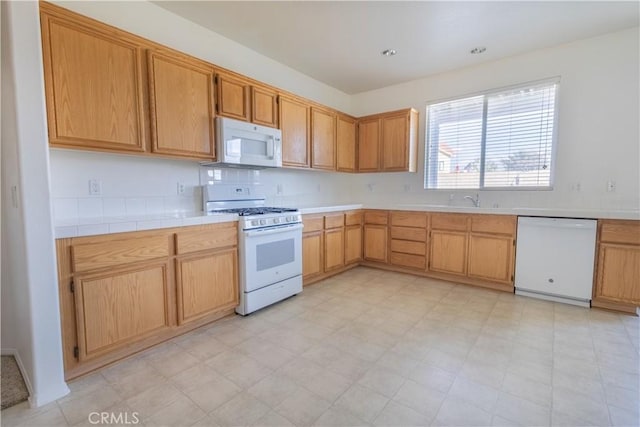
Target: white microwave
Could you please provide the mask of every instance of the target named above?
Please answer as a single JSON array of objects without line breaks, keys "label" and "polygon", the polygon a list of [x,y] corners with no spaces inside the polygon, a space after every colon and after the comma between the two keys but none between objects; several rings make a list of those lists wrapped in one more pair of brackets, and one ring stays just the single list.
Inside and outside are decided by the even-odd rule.
[{"label": "white microwave", "polygon": [[218,117],[216,121],[217,151],[218,163],[233,166],[239,166],[263,168],[268,167],[282,167],[282,134],[280,129],[263,126],[228,118]]}]

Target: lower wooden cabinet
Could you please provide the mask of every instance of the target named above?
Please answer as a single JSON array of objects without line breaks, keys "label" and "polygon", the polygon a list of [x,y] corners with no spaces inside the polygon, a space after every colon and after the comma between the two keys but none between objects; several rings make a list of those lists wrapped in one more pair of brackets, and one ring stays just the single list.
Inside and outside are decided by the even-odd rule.
[{"label": "lower wooden cabinet", "polygon": [[430,257],[429,270],[437,272],[459,275],[466,275],[467,271],[467,235],[463,232],[432,230],[431,233],[429,253]]},{"label": "lower wooden cabinet", "polygon": [[365,260],[387,263],[388,227],[385,225],[369,224],[365,224],[363,230],[364,238],[363,236],[364,243],[363,256]]},{"label": "lower wooden cabinet", "polygon": [[235,248],[178,258],[176,262],[178,323],[183,324],[198,319],[215,312],[236,307],[239,301],[237,273],[238,269],[237,252]]},{"label": "lower wooden cabinet", "polygon": [[304,233],[302,241],[303,263],[303,281],[305,282],[323,273],[323,232],[314,232],[310,233]]},{"label": "lower wooden cabinet", "polygon": [[343,267],[345,263],[344,258],[344,228],[341,227],[324,231],[324,269],[327,271]]},{"label": "lower wooden cabinet", "polygon": [[475,234],[471,233],[469,237],[468,260],[468,269],[467,273],[469,277],[505,283],[512,283],[513,279],[514,251],[514,239],[510,236],[499,236]]},{"label": "lower wooden cabinet", "polygon": [[362,226],[360,225],[345,226],[345,264],[351,264],[359,262],[362,258]]},{"label": "lower wooden cabinet", "polygon": [[115,269],[99,273],[79,275],[75,281],[74,287],[78,341],[78,361],[83,361],[97,357],[170,327],[169,303],[168,266],[166,262],[126,269]]},{"label": "lower wooden cabinet", "polygon": [[620,310],[635,313],[636,307],[640,306],[640,221],[602,220],[599,224],[597,257],[596,276],[592,305],[607,308]]}]

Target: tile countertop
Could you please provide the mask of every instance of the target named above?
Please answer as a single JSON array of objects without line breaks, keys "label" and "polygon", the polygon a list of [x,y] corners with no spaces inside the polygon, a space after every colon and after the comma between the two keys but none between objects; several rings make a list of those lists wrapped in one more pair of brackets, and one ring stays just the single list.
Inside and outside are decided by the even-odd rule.
[{"label": "tile countertop", "polygon": [[[54,232],[56,238],[64,238],[116,233],[205,224],[233,221],[238,219],[237,214],[223,214],[207,215],[201,212],[173,215],[167,214],[127,217],[103,217],[61,221],[56,222]],[[364,208],[369,209],[398,210],[461,213],[496,214],[504,214],[526,216],[540,216],[578,218],[609,219],[627,219],[640,220],[640,210],[585,210],[558,208],[481,208],[459,206],[416,204],[401,204],[392,206],[376,204],[372,205],[352,204],[304,207],[299,208],[302,214],[311,214],[351,210]]]}]

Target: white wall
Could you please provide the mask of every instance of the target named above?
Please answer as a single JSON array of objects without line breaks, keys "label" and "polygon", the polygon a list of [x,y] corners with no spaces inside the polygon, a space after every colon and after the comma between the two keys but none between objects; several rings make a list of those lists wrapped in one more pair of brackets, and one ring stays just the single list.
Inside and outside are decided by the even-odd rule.
[{"label": "white wall", "polygon": [[[472,191],[423,190],[424,144],[426,105],[429,101],[449,98],[560,75],[558,137],[555,187],[553,191],[483,191],[480,195],[483,206],[557,208],[619,210],[640,209],[640,190],[639,79],[639,28],[635,28],[512,57],[377,90],[355,95],[353,99],[354,115],[362,115],[412,106],[420,111],[419,152],[419,173],[366,174],[356,177],[353,191],[362,195],[365,202],[383,201],[405,203],[447,204],[451,193],[455,196],[452,204],[469,204],[462,199]],[[616,191],[612,193],[605,190],[608,179],[616,182]],[[576,183],[580,183],[580,191],[570,190]],[[373,192],[368,188],[373,183]]]},{"label": "white wall", "polygon": [[[56,267],[49,187],[49,165],[47,135],[45,119],[42,59],[37,1],[24,2],[2,2],[2,163],[2,350],[15,352],[22,363],[23,372],[31,388],[30,403],[38,406],[63,396],[69,391],[64,381]],[[12,200],[12,187],[15,187],[17,198]]]}]

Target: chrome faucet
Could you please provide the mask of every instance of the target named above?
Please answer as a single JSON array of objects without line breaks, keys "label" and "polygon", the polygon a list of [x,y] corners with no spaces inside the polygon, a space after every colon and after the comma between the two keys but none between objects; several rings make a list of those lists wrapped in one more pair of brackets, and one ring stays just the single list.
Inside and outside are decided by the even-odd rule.
[{"label": "chrome faucet", "polygon": [[480,207],[480,201],[479,194],[478,192],[475,196],[475,198],[472,196],[465,196],[464,199],[466,199],[471,200],[471,201],[475,207]]}]

